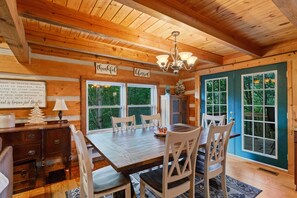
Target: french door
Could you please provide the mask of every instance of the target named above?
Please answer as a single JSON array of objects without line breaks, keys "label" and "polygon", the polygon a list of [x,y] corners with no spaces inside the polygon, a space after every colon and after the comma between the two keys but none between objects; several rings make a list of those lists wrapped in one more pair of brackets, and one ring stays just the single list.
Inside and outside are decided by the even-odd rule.
[{"label": "french door", "polygon": [[213,115],[227,115],[227,122],[234,119],[235,123],[233,130],[234,132],[241,133],[241,136],[230,140],[229,145],[228,152],[232,154],[281,168],[286,169],[288,165],[287,154],[287,93],[286,64],[284,63],[277,64],[222,73],[204,76],[201,77],[201,112]]}]

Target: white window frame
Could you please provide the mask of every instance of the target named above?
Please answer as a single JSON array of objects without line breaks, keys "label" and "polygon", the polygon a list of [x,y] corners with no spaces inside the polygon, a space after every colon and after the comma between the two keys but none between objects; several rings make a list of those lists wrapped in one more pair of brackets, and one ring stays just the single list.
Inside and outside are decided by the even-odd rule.
[{"label": "white window frame", "polygon": [[[113,82],[99,81],[91,80],[87,80],[86,83],[86,133],[88,134],[92,133],[99,132],[111,131],[112,128],[100,129],[90,131],[89,128],[89,121],[88,123],[89,117],[89,109],[94,109],[94,108],[98,109],[109,108],[120,108],[121,110],[121,116],[125,118],[128,114],[128,108],[131,107],[151,107],[152,109],[152,114],[156,114],[157,112],[157,103],[158,105],[157,96],[157,86],[155,85],[147,84],[129,83]],[[120,95],[121,93],[120,101],[120,105],[100,106],[93,106],[89,107],[88,104],[88,85],[91,84],[96,84],[105,85],[116,86],[120,86],[121,88]],[[145,105],[127,105],[127,91],[128,87],[151,88],[151,104]],[[137,125],[140,126],[142,125]]]},{"label": "white window frame", "polygon": [[[208,92],[207,89],[207,83],[208,81],[212,81],[217,80],[226,79],[226,105],[225,103],[226,107],[226,113],[227,113],[226,117],[227,121],[229,119],[228,116],[228,95],[229,97],[228,88],[228,77],[218,77],[220,78],[216,78],[206,79],[205,82],[205,112],[207,115],[207,94],[211,92]],[[212,113],[214,110],[214,104],[212,104]],[[221,116],[221,108],[219,108],[219,113]],[[212,95],[214,93],[213,89],[212,91]],[[219,96],[219,102],[220,100],[220,95]],[[219,91],[220,94],[222,91]],[[211,99],[214,100],[214,99],[215,98]],[[221,104],[218,105],[221,106]]]},{"label": "white window frame", "polygon": [[[113,128],[100,129],[94,130],[89,130],[89,109],[95,109],[114,108],[119,108],[122,116],[126,115],[126,107],[125,109],[126,103],[126,99],[123,97],[126,96],[126,87],[125,83],[111,82],[101,81],[87,80],[86,83],[86,133],[88,134],[96,132],[100,132],[109,131]],[[120,105],[116,105],[100,106],[93,106],[89,107],[88,104],[88,85],[91,84],[96,84],[112,86],[117,86],[121,87],[120,92]]]},{"label": "white window frame", "polygon": [[[127,116],[128,114],[129,108],[132,107],[151,107],[152,109],[152,115],[157,113],[157,87],[156,85],[142,84],[128,83],[127,86],[127,90],[130,87],[146,88],[150,88],[151,90],[151,104],[141,105],[128,105],[127,103]],[[142,124],[138,125],[139,126]]]},{"label": "white window frame", "polygon": [[[241,117],[242,133],[242,150],[246,152],[252,153],[258,155],[263,156],[274,159],[278,159],[278,88],[277,90],[278,82],[278,75],[277,70],[273,70],[269,71],[263,72],[252,73],[241,75],[241,111],[242,119]],[[244,117],[244,77],[247,76],[252,76],[252,81],[254,76],[259,74],[263,74],[263,76],[268,73],[275,73],[275,88],[272,90],[275,90],[275,102],[274,106],[270,106],[275,108],[275,122],[268,122],[263,119],[263,121],[256,120],[256,122],[260,122],[263,123],[263,130],[264,136],[259,138],[262,138],[264,142],[263,145],[263,153],[255,152],[254,149],[254,143],[252,143],[252,147],[253,151],[245,149],[244,146],[244,138],[245,136],[250,137],[256,137],[258,136],[254,136],[254,119],[250,120],[245,120]],[[274,138],[275,144],[275,156],[271,155],[265,154],[265,140],[271,140],[273,139],[265,138],[265,123],[271,123],[275,124],[275,140]],[[253,121],[252,132],[253,135],[245,135],[244,132],[244,121]],[[265,95],[264,90],[268,90],[263,87],[263,104],[265,100]],[[264,107],[269,105],[262,104],[263,110],[264,112]],[[252,100],[252,105],[250,106],[254,107],[254,100]],[[254,92],[254,88],[252,85],[252,90],[251,88],[252,93]],[[263,80],[263,85],[265,85],[264,81]],[[250,105],[245,105],[248,106]]]}]

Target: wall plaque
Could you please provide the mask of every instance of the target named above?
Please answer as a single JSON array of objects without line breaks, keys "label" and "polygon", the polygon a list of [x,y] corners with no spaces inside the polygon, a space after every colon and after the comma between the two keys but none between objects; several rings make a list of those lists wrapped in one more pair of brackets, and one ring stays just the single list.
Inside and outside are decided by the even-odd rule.
[{"label": "wall plaque", "polygon": [[142,69],[138,68],[134,68],[134,76],[143,77],[149,78],[150,76],[150,70]]},{"label": "wall plaque", "polygon": [[113,75],[117,75],[117,67],[116,65],[104,64],[99,63],[95,63],[96,71],[97,74],[102,74]]},{"label": "wall plaque", "polygon": [[0,107],[1,109],[8,108],[32,108],[37,101],[39,105],[39,107],[46,107],[46,82],[42,81],[21,80],[1,79],[0,80]]}]

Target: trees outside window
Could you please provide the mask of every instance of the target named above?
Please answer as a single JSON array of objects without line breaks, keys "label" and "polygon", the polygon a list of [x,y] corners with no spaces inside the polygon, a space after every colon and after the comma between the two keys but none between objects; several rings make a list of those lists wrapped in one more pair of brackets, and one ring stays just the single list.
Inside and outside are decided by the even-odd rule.
[{"label": "trees outside window", "polygon": [[91,81],[87,81],[86,86],[87,84],[87,128],[88,132],[101,130],[108,129],[112,128],[111,116],[118,117],[124,117],[132,115],[136,115],[136,124],[140,125],[141,123],[140,114],[149,115],[156,113],[157,96],[156,95],[156,85],[130,84],[109,82]]}]

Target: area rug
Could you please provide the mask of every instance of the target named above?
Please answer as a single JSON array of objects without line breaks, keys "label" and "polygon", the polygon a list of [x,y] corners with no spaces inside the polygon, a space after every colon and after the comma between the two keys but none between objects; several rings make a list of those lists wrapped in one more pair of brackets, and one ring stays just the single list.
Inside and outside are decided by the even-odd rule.
[{"label": "area rug", "polygon": [[[260,194],[263,191],[252,186],[237,180],[229,176],[227,176],[227,185],[228,197],[231,198],[253,198]],[[223,197],[223,191],[221,190],[221,186],[220,177],[217,177],[210,180],[210,197],[213,198],[219,198]],[[131,180],[133,185],[136,196],[138,198],[140,197],[140,193],[139,189],[140,187],[139,180],[140,182],[139,173],[135,173],[135,174],[130,175]],[[196,179],[195,198],[204,198],[204,187],[203,182],[198,182],[202,179],[198,177],[196,177]],[[69,198],[79,198],[79,188],[75,188],[77,189],[70,190],[66,192],[66,197]],[[152,192],[146,189],[146,197],[149,198],[153,198],[158,197]],[[180,196],[177,198],[188,197],[187,191],[184,196]],[[108,195],[104,197],[106,198],[110,198],[113,196],[109,195]]]}]

